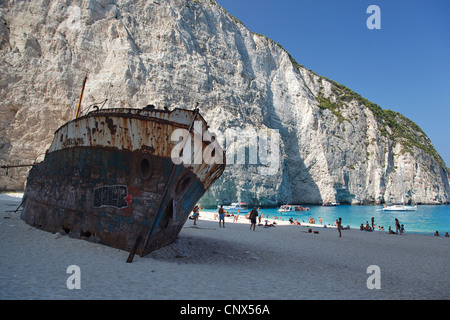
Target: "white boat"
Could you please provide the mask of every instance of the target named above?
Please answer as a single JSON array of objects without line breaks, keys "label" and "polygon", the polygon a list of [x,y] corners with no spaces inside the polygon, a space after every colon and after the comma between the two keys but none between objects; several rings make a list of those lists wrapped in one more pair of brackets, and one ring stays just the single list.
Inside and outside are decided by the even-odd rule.
[{"label": "white boat", "polygon": [[[239,202],[235,202],[237,203],[233,203],[229,206],[223,206],[223,209],[226,211],[231,212],[244,213],[248,213],[247,203]],[[220,207],[221,206],[218,206],[218,210]]]},{"label": "white boat", "polygon": [[323,206],[336,206],[340,205],[339,203],[335,202],[325,202],[324,201]]},{"label": "white boat", "polygon": [[417,205],[405,205],[404,196],[404,192],[403,175],[401,165],[399,165],[399,166],[401,177],[402,192],[401,201],[402,204],[386,205],[384,206],[382,210],[385,211],[417,211]]},{"label": "white boat", "polygon": [[303,207],[299,205],[283,205],[279,208],[278,212],[295,212],[308,211],[311,209],[308,207]]},{"label": "white boat", "polygon": [[402,204],[403,205],[396,205],[384,206],[382,210],[385,211],[417,211],[417,205],[411,206],[406,205]]}]

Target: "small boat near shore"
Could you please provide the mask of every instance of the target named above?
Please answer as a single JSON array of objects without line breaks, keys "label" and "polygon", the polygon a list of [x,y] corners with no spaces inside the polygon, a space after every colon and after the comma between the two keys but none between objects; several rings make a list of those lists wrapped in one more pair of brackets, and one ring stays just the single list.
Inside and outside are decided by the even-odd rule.
[{"label": "small boat near shore", "polygon": [[382,211],[417,211],[417,205],[405,205],[405,191],[403,179],[403,174],[401,165],[399,165],[401,180],[401,187],[402,191],[401,196],[401,204],[385,205],[383,207]]},{"label": "small boat near shore", "polygon": [[310,208],[308,207],[303,207],[299,205],[282,205],[278,210],[278,212],[283,213],[290,213],[306,211],[310,211]]},{"label": "small boat near shore", "polygon": [[[248,208],[247,203],[241,202],[237,202],[233,203],[229,206],[223,206],[223,209],[231,213],[240,213],[240,214],[249,212]],[[220,207],[221,206],[216,207],[219,209]]]},{"label": "small boat near shore", "polygon": [[417,211],[417,205],[411,206],[402,204],[400,205],[391,205],[387,206],[385,205],[382,209],[382,211]]},{"label": "small boat near shore", "polygon": [[340,205],[339,203],[335,202],[325,202],[324,201],[323,206],[336,206]]}]

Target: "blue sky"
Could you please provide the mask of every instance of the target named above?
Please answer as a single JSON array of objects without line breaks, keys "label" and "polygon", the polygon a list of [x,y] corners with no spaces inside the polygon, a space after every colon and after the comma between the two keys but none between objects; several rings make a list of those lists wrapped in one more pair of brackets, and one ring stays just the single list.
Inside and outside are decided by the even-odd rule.
[{"label": "blue sky", "polygon": [[[301,64],[317,73],[344,85],[385,109],[389,109],[399,112],[417,123],[428,136],[446,163],[450,168],[450,0],[419,1],[415,0],[266,0],[218,0],[219,4],[239,20],[250,30],[267,36],[284,47]],[[365,12],[370,5],[377,5],[381,12],[381,29],[368,30],[366,22],[371,15]]]}]

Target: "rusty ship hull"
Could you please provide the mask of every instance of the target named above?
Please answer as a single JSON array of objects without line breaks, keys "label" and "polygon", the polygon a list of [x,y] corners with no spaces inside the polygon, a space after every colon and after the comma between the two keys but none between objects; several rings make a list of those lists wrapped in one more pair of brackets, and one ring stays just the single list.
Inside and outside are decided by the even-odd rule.
[{"label": "rusty ship hull", "polygon": [[[207,124],[197,111],[178,109],[172,111],[162,110],[110,109],[93,112],[67,123],[58,129],[44,160],[30,170],[24,195],[22,219],[30,225],[53,233],[62,232],[72,237],[84,239],[128,251],[143,256],[174,241],[196,203],[213,183],[224,172],[225,163],[175,164],[171,152],[177,143],[170,140],[172,133],[179,128],[186,132],[185,141],[191,136],[195,139],[195,133],[192,129],[194,121],[198,122],[203,130],[207,131]],[[193,156],[210,144],[197,136],[198,143],[194,143]]]}]

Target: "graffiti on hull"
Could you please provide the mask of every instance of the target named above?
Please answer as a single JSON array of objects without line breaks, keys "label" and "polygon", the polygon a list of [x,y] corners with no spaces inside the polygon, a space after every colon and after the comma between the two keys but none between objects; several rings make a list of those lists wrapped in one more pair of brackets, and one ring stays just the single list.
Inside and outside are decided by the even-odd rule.
[{"label": "graffiti on hull", "polygon": [[94,192],[93,205],[95,208],[108,207],[114,207],[119,209],[128,207],[127,196],[128,198],[128,190],[127,186],[123,185],[115,185],[113,186],[103,186],[94,188]]}]

